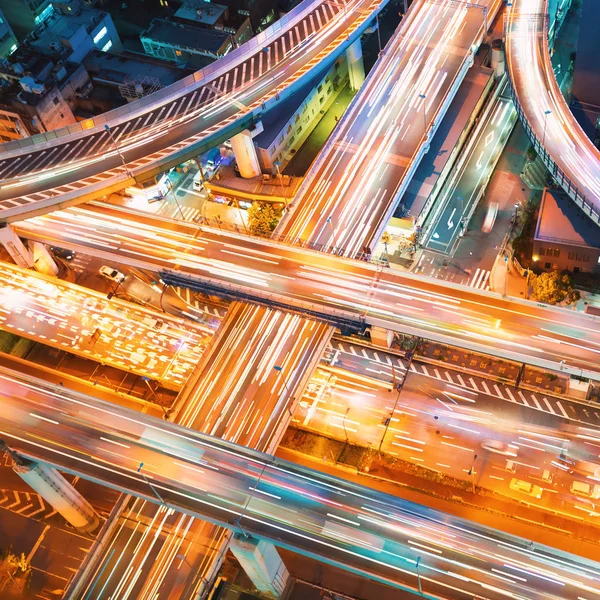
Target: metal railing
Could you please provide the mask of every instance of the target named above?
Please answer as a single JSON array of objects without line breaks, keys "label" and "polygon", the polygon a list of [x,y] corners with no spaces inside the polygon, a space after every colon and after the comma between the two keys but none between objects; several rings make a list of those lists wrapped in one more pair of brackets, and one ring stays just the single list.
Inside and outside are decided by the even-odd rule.
[{"label": "metal railing", "polygon": [[[511,60],[509,55],[507,55],[507,61],[509,77],[510,93],[519,118],[536,152],[550,172],[555,181],[559,184],[575,204],[576,204],[598,225],[600,225],[600,214],[592,202],[589,201],[579,189],[577,185],[561,170],[537,136],[528,120],[522,107],[512,79],[512,70],[510,67]],[[550,18],[547,13],[542,15],[532,15],[531,18],[535,18],[542,19],[542,36],[548,39],[549,32]]]},{"label": "metal railing", "polygon": [[78,123],[11,142],[0,144],[0,153],[7,153],[30,148],[47,142],[51,142],[93,129],[101,130],[107,123],[112,127],[144,112],[145,108],[159,106],[209,82],[224,74],[272,42],[295,25],[322,4],[322,0],[305,0],[275,23],[221,59],[150,95],[118,108]]}]

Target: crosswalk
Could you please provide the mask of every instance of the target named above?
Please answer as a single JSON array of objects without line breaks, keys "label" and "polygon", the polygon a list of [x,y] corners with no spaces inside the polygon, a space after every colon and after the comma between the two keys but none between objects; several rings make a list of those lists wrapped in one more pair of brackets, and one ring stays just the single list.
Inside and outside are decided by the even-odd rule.
[{"label": "crosswalk", "polygon": [[489,281],[491,273],[492,272],[478,268],[477,268],[476,272],[469,281],[468,286],[482,290],[489,291],[490,289],[490,283]]},{"label": "crosswalk", "polygon": [[93,258],[89,255],[76,253],[72,260],[68,263],[73,270],[77,273],[82,273],[86,271],[90,262]]},{"label": "crosswalk", "polygon": [[179,206],[165,201],[157,213],[162,216],[178,220],[182,220],[188,222],[197,222],[201,220],[201,213],[200,209],[179,204]]},{"label": "crosswalk", "polygon": [[[410,366],[410,371],[415,374],[437,379],[445,383],[469,390],[561,418],[594,425],[600,425],[600,406],[587,405],[557,397],[547,396],[542,392],[528,390],[498,383],[493,380],[463,372],[434,365],[415,359]],[[354,358],[367,360],[371,365],[363,369],[365,375],[380,379],[389,380],[389,370],[379,370],[372,367],[372,363],[378,363],[387,369],[393,364],[397,370],[395,380],[401,381],[402,374],[406,369],[406,362],[395,354],[360,344],[354,344],[334,338],[331,345],[333,350],[338,352],[335,363],[340,367],[355,371],[361,367]],[[345,361],[344,354],[350,359]]]},{"label": "crosswalk", "polygon": [[189,288],[179,287],[174,287],[173,289],[186,303],[207,314],[221,319],[225,316],[227,309],[222,307],[210,306],[204,302],[199,301],[194,294]]}]

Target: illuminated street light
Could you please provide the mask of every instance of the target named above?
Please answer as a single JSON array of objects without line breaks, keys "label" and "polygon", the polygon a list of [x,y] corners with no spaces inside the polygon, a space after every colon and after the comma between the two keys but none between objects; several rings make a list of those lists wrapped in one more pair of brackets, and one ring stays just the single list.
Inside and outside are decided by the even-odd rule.
[{"label": "illuminated street light", "polygon": [[144,464],[145,463],[141,462],[137,470],[137,471],[148,485],[152,491],[159,501],[161,505],[166,507],[166,503],[142,471]]},{"label": "illuminated street light", "polygon": [[334,250],[335,252],[335,248],[339,248],[336,237],[332,222],[332,217],[331,215],[327,218],[326,222],[329,224],[331,231],[334,243]]},{"label": "illuminated street light", "polygon": [[426,99],[426,95],[424,94],[419,94],[419,98],[421,98],[423,102],[423,108],[424,128],[424,133],[428,132],[427,131],[427,126],[426,107],[425,101]]},{"label": "illuminated street light", "polygon": [[477,454],[474,454],[473,459],[472,465],[469,471],[468,470],[468,475],[471,476],[472,480],[472,493],[475,494],[475,483],[474,479],[475,473],[475,462],[477,458]]},{"label": "illuminated street light", "polygon": [[[286,378],[283,375],[283,367],[278,365],[274,365],[274,370],[278,372],[279,376],[280,375],[283,382],[284,387],[288,393],[291,399],[293,405],[293,403],[295,398],[294,397],[290,389],[287,384]],[[291,407],[288,403],[288,412],[292,418],[293,414]]]},{"label": "illuminated street light", "polygon": [[422,595],[423,594],[422,587],[421,578],[419,568],[422,556],[419,556],[416,561],[415,565],[418,582],[419,593]]},{"label": "illuminated street light", "polygon": [[547,118],[549,114],[551,114],[552,111],[548,109],[549,110],[544,111],[544,116],[545,114],[544,121],[544,126],[543,135],[542,146],[545,146],[546,129],[547,123]]}]

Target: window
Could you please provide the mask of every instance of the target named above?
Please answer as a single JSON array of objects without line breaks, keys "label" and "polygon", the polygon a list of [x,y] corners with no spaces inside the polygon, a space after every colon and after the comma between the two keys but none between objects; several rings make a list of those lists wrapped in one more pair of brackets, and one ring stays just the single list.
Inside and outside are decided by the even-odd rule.
[{"label": "window", "polygon": [[582,260],[585,262],[589,262],[590,256],[586,254],[583,254],[583,256]]},{"label": "window", "polygon": [[544,247],[540,247],[538,252],[540,256],[544,256],[545,255],[545,251]]},{"label": "window", "polygon": [[550,262],[546,262],[544,266],[545,269],[549,269],[551,268],[551,264]]},{"label": "window", "polygon": [[101,49],[101,51],[106,52],[113,46],[112,40],[108,40],[108,41]]},{"label": "window", "polygon": [[569,260],[573,260],[574,258],[574,254],[573,252],[569,252],[568,254],[568,258]]},{"label": "window", "polygon": [[581,253],[576,253],[575,260],[577,261],[581,261],[582,256]]},{"label": "window", "polygon": [[175,50],[175,55],[178,56],[182,56],[182,52],[178,50]]},{"label": "window", "polygon": [[59,96],[55,96],[53,99],[53,101],[54,105],[58,105],[60,102],[60,101],[58,97]]},{"label": "window", "polygon": [[54,11],[54,7],[52,3],[50,3],[42,12],[41,14],[34,18],[35,25],[37,25],[52,15]]},{"label": "window", "polygon": [[559,257],[560,255],[560,250],[558,249],[554,249],[553,253],[554,257]]},{"label": "window", "polygon": [[96,44],[107,34],[107,30],[106,26],[103,26],[96,34],[93,38],[94,45],[95,44]]},{"label": "window", "polygon": [[319,85],[317,89],[317,93],[321,93],[322,89],[323,89],[323,85],[321,85],[323,84]]}]

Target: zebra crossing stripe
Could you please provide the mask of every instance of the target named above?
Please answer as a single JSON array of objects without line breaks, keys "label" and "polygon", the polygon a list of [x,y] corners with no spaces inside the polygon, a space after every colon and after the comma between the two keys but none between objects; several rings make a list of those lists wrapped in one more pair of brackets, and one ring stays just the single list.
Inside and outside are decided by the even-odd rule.
[{"label": "zebra crossing stripe", "polygon": [[457,374],[457,378],[459,381],[461,385],[461,386],[466,387],[468,387],[467,386],[460,374]]},{"label": "zebra crossing stripe", "polygon": [[445,372],[446,377],[449,382],[454,384],[454,382],[448,371]]},{"label": "zebra crossing stripe", "polygon": [[501,391],[497,384],[494,384],[493,386],[497,393],[500,398],[505,399],[501,392]]},{"label": "zebra crossing stripe", "polygon": [[[556,414],[551,405],[545,397],[541,399],[545,402],[546,406],[547,404],[548,409],[552,414]],[[532,393],[532,398],[534,398],[534,396]]]},{"label": "zebra crossing stripe", "polygon": [[565,418],[569,418],[568,414],[567,413],[564,409],[561,403],[557,399],[556,403],[556,407],[557,406],[564,416]]},{"label": "zebra crossing stripe", "polygon": [[511,388],[505,387],[507,388],[504,388],[507,393],[507,394],[512,402],[516,402],[516,400],[510,389]]},{"label": "zebra crossing stripe", "polygon": [[469,379],[470,384],[471,383],[472,388],[474,389],[478,391],[479,391],[478,387],[477,387],[476,383],[471,376]]},{"label": "zebra crossing stripe", "polygon": [[532,394],[532,399],[536,405],[539,410],[544,410],[540,403],[538,402],[537,398],[533,395]]},{"label": "zebra crossing stripe", "polygon": [[491,392],[485,381],[486,380],[481,380],[481,384],[485,391],[488,395],[491,395]]}]

